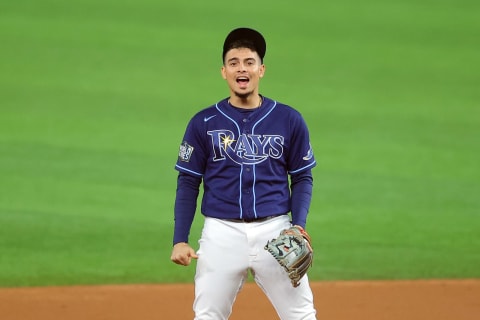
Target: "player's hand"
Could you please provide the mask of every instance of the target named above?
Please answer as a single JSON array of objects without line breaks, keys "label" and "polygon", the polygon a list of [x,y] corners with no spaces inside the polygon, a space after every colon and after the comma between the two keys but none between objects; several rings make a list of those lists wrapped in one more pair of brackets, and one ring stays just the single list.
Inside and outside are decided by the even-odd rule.
[{"label": "player's hand", "polygon": [[189,243],[181,242],[176,244],[175,244],[172,251],[171,260],[175,263],[180,265],[187,266],[191,263],[191,258],[197,259],[198,257],[193,248],[192,248],[187,244]]}]

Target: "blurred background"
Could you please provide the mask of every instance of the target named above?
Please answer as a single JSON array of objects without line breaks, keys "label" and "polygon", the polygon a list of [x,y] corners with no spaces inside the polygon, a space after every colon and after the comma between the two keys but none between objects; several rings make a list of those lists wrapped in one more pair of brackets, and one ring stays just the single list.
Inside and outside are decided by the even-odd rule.
[{"label": "blurred background", "polygon": [[[231,3],[219,0],[193,1],[114,0],[21,0],[0,2],[0,287],[111,283],[192,282],[195,267],[182,268],[170,262],[173,230],[173,208],[177,173],[174,166],[185,127],[191,115],[228,96],[228,87],[220,75],[222,43],[229,30],[243,25],[261,31],[267,39],[266,72],[259,91],[266,96],[295,107],[307,120],[318,165],[314,170],[314,196],[307,226],[317,253],[310,276],[311,280],[455,278],[480,278],[480,20],[480,2],[472,0],[369,0],[303,1],[296,3],[268,0]],[[203,218],[198,212],[192,229],[190,242],[196,246]]]}]

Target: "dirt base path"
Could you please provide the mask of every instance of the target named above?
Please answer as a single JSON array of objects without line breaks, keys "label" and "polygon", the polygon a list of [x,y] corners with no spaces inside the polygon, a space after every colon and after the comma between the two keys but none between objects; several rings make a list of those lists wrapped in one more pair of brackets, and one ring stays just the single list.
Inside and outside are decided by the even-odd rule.
[{"label": "dirt base path", "polygon": [[[0,289],[0,319],[5,320],[152,320],[174,320],[193,319],[192,305],[193,285],[110,285],[108,286],[89,286]],[[324,282],[312,283],[318,315],[318,319],[353,320],[480,320],[480,279],[477,280],[445,281],[380,281]],[[274,310],[259,288],[254,284],[248,282],[240,293],[234,306],[231,320],[255,320],[278,319]]]}]

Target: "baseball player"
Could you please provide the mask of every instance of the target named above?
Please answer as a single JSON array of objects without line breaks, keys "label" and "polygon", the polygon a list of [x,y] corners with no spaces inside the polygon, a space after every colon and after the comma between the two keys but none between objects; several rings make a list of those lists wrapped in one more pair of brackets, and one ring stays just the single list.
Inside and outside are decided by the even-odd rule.
[{"label": "baseball player", "polygon": [[[263,62],[266,50],[265,38],[258,32],[248,28],[239,28],[230,32],[226,38],[223,47],[221,74],[229,88],[229,96],[193,116],[186,129],[175,168],[179,171],[174,212],[175,220],[173,246],[171,260],[175,263],[186,266],[190,264],[192,259],[198,259],[196,269],[194,311],[196,320],[215,319],[229,319],[235,299],[250,271],[256,282],[268,297],[281,319],[316,319],[312,293],[306,274],[295,288],[285,271],[264,247],[267,242],[278,235],[280,231],[295,225],[301,228],[305,227],[312,194],[313,180],[311,170],[316,164],[310,143],[308,128],[300,113],[291,107],[259,94],[259,84],[266,71]],[[200,212],[205,216],[198,252],[189,243],[189,234],[196,210],[197,199],[202,181],[204,190]]]}]

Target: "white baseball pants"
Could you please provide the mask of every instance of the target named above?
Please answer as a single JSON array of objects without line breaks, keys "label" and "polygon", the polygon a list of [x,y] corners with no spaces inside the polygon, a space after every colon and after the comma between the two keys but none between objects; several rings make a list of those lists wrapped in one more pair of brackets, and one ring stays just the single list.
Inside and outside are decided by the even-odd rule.
[{"label": "white baseball pants", "polygon": [[245,223],[210,218],[206,217],[199,244],[198,257],[195,279],[195,299],[194,304],[195,320],[227,320],[232,312],[233,303],[247,278],[248,270],[251,270],[256,282],[269,299],[282,320],[309,320],[316,319],[316,312],[314,308],[313,295],[309,285],[307,274],[303,277],[299,286],[294,288],[285,271],[264,247],[268,240],[278,237],[280,231],[291,226],[288,215],[283,215],[266,221]]}]

